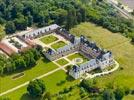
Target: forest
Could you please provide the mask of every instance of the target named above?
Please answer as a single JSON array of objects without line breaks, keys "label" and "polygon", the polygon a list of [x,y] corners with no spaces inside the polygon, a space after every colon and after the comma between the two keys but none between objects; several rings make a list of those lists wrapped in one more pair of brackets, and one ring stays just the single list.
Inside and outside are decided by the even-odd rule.
[{"label": "forest", "polygon": [[133,37],[134,31],[134,25],[133,20],[126,19],[120,16],[118,12],[111,5],[107,4],[101,0],[92,0],[94,1],[88,0],[0,0],[0,24],[5,27],[5,30],[6,34],[11,34],[17,31],[18,30],[24,30],[28,27],[34,26],[39,27],[41,27],[49,25],[55,23],[59,25],[60,25],[68,30],[78,24],[82,22],[92,22],[96,24],[104,27],[113,32],[119,32],[128,37]]}]

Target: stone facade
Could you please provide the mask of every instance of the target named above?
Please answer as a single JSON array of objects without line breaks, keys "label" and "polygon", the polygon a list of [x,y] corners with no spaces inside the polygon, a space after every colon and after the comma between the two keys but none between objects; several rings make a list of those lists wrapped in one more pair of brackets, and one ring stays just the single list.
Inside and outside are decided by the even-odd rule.
[{"label": "stone facade", "polygon": [[90,59],[90,60],[82,64],[78,65],[74,65],[72,69],[70,69],[69,74],[70,75],[76,79],[80,78],[83,74],[97,68],[103,69],[110,66],[114,64],[114,59],[111,52],[110,51],[106,51],[97,46],[94,42],[90,41],[87,40],[84,36],[78,37],[76,37],[68,32],[64,29],[61,28],[57,25],[56,24],[43,28],[33,31],[27,34],[24,34],[23,37],[27,39],[28,38],[33,39],[40,36],[49,34],[54,32],[54,33],[59,35],[65,38],[70,41],[70,44],[64,46],[56,50],[48,49],[48,50],[44,52],[44,54],[48,59],[52,61],[62,57],[69,54],[73,53],[77,51],[84,55],[85,56]]}]

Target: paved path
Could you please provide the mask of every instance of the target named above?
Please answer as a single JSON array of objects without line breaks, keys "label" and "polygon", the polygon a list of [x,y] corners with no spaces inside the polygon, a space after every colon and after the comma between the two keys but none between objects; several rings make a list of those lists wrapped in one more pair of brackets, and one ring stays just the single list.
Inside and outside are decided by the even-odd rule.
[{"label": "paved path", "polygon": [[[52,62],[55,64],[60,68],[58,68],[53,70],[40,76],[34,78],[33,80],[38,79],[40,79],[54,73],[55,72],[60,70],[64,70],[66,72],[68,71],[64,68],[67,66],[73,63],[71,61],[67,59],[67,57],[76,53],[78,52],[74,52],[74,53],[68,55],[64,57],[58,59]],[[2,96],[9,93],[14,91],[29,84],[29,81],[28,81],[24,83],[15,87],[0,94],[0,96]],[[57,63],[55,62],[58,60],[63,58],[66,59],[69,63],[63,66],[61,66]]]},{"label": "paved path", "polygon": [[118,62],[114,60],[116,66],[112,69],[108,71],[105,71],[101,73],[92,74],[94,75],[88,74],[88,76],[84,79],[92,78],[100,76],[109,74],[113,72],[119,68],[119,63]]}]

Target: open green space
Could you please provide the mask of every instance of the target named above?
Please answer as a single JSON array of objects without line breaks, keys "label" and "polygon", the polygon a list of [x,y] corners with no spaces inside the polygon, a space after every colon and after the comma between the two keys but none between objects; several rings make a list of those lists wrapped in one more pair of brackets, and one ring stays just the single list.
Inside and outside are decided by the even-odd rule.
[{"label": "open green space", "polygon": [[[60,70],[46,77],[42,78],[42,81],[43,79],[46,85],[47,91],[50,91],[51,94],[59,93],[58,92],[63,90],[65,88],[69,88],[69,87],[79,83],[81,81],[77,80],[74,80],[70,79],[68,75],[62,70]],[[24,86],[26,87],[23,87],[17,90],[6,95],[4,95],[11,98],[11,100],[37,100],[32,98],[31,98],[28,96],[26,88],[28,86]],[[77,93],[79,92],[78,88],[77,91],[75,90],[72,91],[72,94],[75,94],[71,97],[74,98],[74,97],[76,98],[80,95],[78,94],[78,96],[73,96],[76,95],[76,91]],[[64,83],[60,83],[63,81],[64,81]],[[61,85],[58,85],[59,84]]]},{"label": "open green space", "polygon": [[40,39],[43,43],[48,44],[49,44],[58,40],[58,38],[52,35],[50,35],[48,36],[43,37]]},{"label": "open green space", "polygon": [[88,59],[83,56],[83,55],[79,53],[76,53],[67,57],[70,61],[74,60],[76,58],[82,58],[83,60],[83,62],[79,63],[79,64],[83,63],[90,60],[88,60]]},{"label": "open green space", "polygon": [[60,65],[62,66],[68,64],[68,61],[63,58],[57,61],[56,62]]},{"label": "open green space", "polygon": [[34,78],[44,74],[57,68],[58,68],[58,66],[54,64],[55,63],[49,61],[45,58],[43,58],[38,61],[36,66],[26,70],[23,72],[24,74],[25,75],[17,79],[13,80],[12,77],[18,73],[11,74],[13,75],[8,75],[1,77],[0,78],[0,93],[1,93],[8,90],[13,88],[21,84],[22,84],[27,81],[34,79]]},{"label": "open green space", "polygon": [[109,75],[104,75],[106,76],[96,78],[98,82],[97,83],[99,87],[104,87],[108,84],[111,83],[115,86],[125,86],[131,89],[133,89],[134,87],[134,72],[133,74],[134,68],[134,45],[131,44],[129,39],[127,38],[126,38],[120,34],[116,33],[112,33],[109,31],[101,27],[94,25],[96,24],[87,23],[83,23],[79,25],[71,30],[69,31],[72,33],[78,36],[82,35],[81,34],[86,36],[89,39],[94,41],[99,45],[104,48],[112,51],[115,58],[118,62],[120,64],[120,68],[116,71],[113,73]]},{"label": "open green space", "polygon": [[61,47],[65,46],[67,44],[65,42],[61,41],[58,42],[53,44],[52,43],[51,47],[56,50]]}]

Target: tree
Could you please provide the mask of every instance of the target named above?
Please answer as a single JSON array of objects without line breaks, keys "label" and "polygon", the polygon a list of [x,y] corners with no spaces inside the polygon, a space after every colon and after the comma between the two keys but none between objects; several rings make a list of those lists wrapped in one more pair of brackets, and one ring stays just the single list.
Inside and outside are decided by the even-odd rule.
[{"label": "tree", "polygon": [[5,32],[4,31],[3,26],[0,25],[0,40],[5,36]]},{"label": "tree", "polygon": [[125,95],[128,95],[130,93],[130,89],[128,87],[124,87]]},{"label": "tree", "polygon": [[16,30],[15,25],[13,22],[10,21],[6,24],[5,29],[6,33],[9,34],[15,33]]},{"label": "tree", "polygon": [[122,100],[122,99],[125,94],[124,89],[123,88],[119,88],[119,87],[114,91],[116,100]]},{"label": "tree", "polygon": [[68,12],[66,26],[67,31],[68,30],[73,27],[75,27],[73,26],[77,24],[77,20],[76,11],[74,8],[70,8]]},{"label": "tree", "polygon": [[134,15],[134,11],[133,9],[132,15]]},{"label": "tree", "polygon": [[43,96],[41,95],[45,92],[46,88],[43,80],[35,79],[37,80],[31,81],[30,82],[27,88],[28,93],[33,97]]},{"label": "tree", "polygon": [[31,25],[32,27],[33,21],[33,17],[29,12],[27,17],[28,23],[29,28]]},{"label": "tree", "polygon": [[134,43],[134,38],[133,36],[131,42]]},{"label": "tree", "polygon": [[103,93],[103,100],[115,100],[114,94],[112,90],[108,89],[105,89]]},{"label": "tree", "polygon": [[26,18],[20,13],[18,15],[17,13],[17,18],[15,20],[15,25],[17,30],[25,30],[27,28],[27,24],[28,22]]}]

